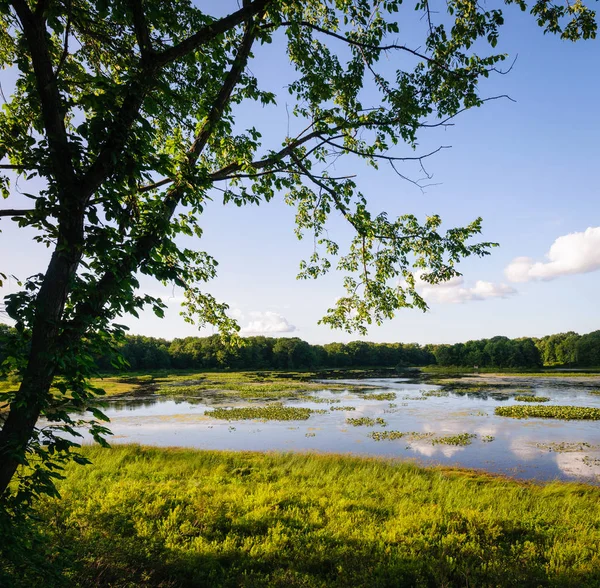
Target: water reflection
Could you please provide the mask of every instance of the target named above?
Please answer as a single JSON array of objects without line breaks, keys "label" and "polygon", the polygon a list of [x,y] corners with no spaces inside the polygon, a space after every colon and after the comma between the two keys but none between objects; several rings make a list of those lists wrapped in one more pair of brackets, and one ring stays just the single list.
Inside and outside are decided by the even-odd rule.
[{"label": "water reflection", "polygon": [[[103,411],[111,417],[112,443],[139,443],[162,446],[182,446],[208,449],[320,451],[384,456],[416,460],[425,464],[440,463],[470,467],[505,473],[521,478],[552,479],[579,479],[600,484],[600,423],[596,421],[557,421],[545,419],[517,420],[494,416],[494,408],[502,403],[514,404],[515,389],[490,390],[481,385],[482,391],[448,390],[448,394],[436,395],[441,387],[412,380],[372,379],[355,382],[377,386],[368,393],[394,392],[395,399],[382,401],[366,398],[364,392],[327,390],[327,382],[323,382],[323,390],[310,395],[323,400],[340,400],[339,403],[315,402],[309,398],[280,400],[284,405],[324,410],[325,414],[314,414],[306,421],[270,422],[217,420],[203,413],[215,405],[228,406],[256,405],[256,401],[240,400],[223,394],[209,393],[195,398],[177,398],[154,395],[105,402]],[[544,383],[532,382],[528,393],[550,397],[550,403],[600,407],[600,396],[592,396],[587,388]],[[369,437],[370,431],[393,431],[429,433],[440,436],[470,433],[478,435],[469,446],[432,444],[431,439],[411,440],[405,438],[377,441]],[[583,452],[556,453],[539,448],[538,444],[574,442],[596,445]],[[345,422],[348,417],[358,417],[384,418],[387,426],[353,426]],[[355,411],[329,410],[337,406],[353,406]]]}]

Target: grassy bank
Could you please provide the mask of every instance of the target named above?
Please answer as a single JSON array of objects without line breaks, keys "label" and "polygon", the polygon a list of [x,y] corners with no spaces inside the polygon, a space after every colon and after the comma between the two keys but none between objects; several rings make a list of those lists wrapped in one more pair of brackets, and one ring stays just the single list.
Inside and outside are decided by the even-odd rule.
[{"label": "grassy bank", "polygon": [[[40,526],[47,535],[46,545],[67,549],[64,574],[69,586],[320,586],[520,586],[593,587],[600,585],[600,488],[559,482],[537,486],[469,471],[423,468],[377,460],[323,455],[271,454],[169,450],[125,446],[113,449],[85,448],[95,465],[71,468],[59,487],[64,499],[43,501]],[[48,574],[40,585],[50,586]]]}]

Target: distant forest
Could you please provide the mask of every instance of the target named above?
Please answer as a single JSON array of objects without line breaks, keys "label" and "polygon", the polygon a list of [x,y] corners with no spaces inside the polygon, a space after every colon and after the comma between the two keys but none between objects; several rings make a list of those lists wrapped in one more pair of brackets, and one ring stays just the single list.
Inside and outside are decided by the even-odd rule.
[{"label": "distant forest", "polygon": [[[600,367],[600,330],[584,335],[571,332],[551,335],[541,338],[526,338],[510,339],[502,336],[455,344],[426,345],[397,343],[373,343],[361,341],[312,345],[298,338],[275,338],[260,336],[243,338],[240,346],[225,345],[217,335],[202,338],[192,337],[170,340],[141,336],[128,336],[119,345],[121,353],[127,362],[129,371],[138,371],[164,369],[303,369],[362,367],[403,367],[437,365],[445,367],[516,368],[535,368],[544,366],[585,367]],[[0,363],[5,360],[7,347],[14,334],[14,329],[0,324]],[[100,371],[114,371],[108,357],[96,357],[96,361]]]}]

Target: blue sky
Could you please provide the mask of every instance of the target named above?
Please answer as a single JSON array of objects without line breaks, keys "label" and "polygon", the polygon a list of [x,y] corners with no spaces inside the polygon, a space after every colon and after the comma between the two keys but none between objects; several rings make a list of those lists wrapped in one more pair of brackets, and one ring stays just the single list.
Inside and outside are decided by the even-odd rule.
[{"label": "blue sky", "polygon": [[[600,48],[599,41],[569,43],[541,33],[530,17],[510,9],[499,48],[518,58],[510,74],[489,80],[482,87],[482,96],[509,94],[516,102],[498,100],[461,115],[453,128],[423,135],[421,153],[442,144],[453,146],[426,161],[437,185],[426,189],[425,195],[383,166],[377,173],[358,166],[359,184],[376,211],[385,210],[392,216],[410,212],[421,216],[439,213],[447,227],[463,225],[480,215],[484,220],[483,240],[497,241],[502,245],[486,258],[466,260],[461,266],[463,281],[427,293],[431,309],[427,314],[407,309],[382,327],[372,327],[366,339],[376,341],[453,342],[496,335],[537,336],[571,329],[583,333],[600,328],[600,227],[600,191],[598,184],[600,117],[598,106]],[[206,288],[220,299],[228,302],[246,333],[300,337],[314,343],[355,340],[359,337],[317,325],[317,321],[342,292],[342,274],[333,274],[317,281],[297,281],[298,262],[311,253],[311,240],[298,241],[293,234],[293,212],[280,197],[268,204],[240,209],[213,201],[204,215],[204,238],[193,246],[207,250],[219,260],[219,277]],[[267,141],[280,142],[286,131],[285,84],[290,78],[284,54],[271,48],[258,53],[250,67],[260,80],[283,97],[277,110],[260,113],[252,111],[253,123],[260,127]],[[17,230],[6,218],[0,222],[0,271],[22,277],[44,270],[48,253],[31,242],[32,232]],[[198,334],[178,316],[178,292],[144,281],[145,290],[169,298],[167,317],[161,321],[146,312],[139,320],[126,320],[134,333],[171,338]],[[350,230],[335,218],[330,227],[333,238],[347,239]],[[530,258],[513,265],[514,258]],[[9,206],[18,206],[18,196]],[[4,291],[16,289],[12,283]]]}]

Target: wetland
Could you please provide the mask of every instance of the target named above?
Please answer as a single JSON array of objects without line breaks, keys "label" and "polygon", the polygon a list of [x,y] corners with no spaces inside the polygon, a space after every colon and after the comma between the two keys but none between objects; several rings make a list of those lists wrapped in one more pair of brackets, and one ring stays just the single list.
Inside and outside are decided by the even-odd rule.
[{"label": "wetland", "polygon": [[534,374],[449,377],[410,373],[400,377],[365,377],[368,373],[345,372],[346,378],[327,379],[324,374],[293,372],[233,372],[229,373],[168,374],[130,377],[119,382],[131,384],[129,390],[106,398],[101,408],[110,419],[111,445],[126,443],[211,450],[237,450],[334,453],[393,458],[418,464],[467,467],[532,480],[576,480],[600,485],[600,398],[597,393],[600,376],[540,377]]}]

